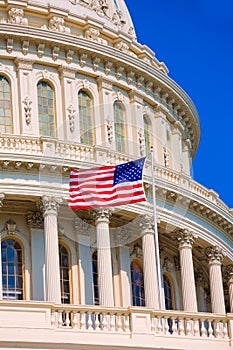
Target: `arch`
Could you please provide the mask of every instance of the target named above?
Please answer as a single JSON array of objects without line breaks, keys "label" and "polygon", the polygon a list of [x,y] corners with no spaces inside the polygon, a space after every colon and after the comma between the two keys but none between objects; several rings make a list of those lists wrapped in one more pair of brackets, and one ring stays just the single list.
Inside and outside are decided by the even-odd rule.
[{"label": "arch", "polygon": [[5,75],[0,74],[0,132],[3,133],[12,133],[13,129],[12,120],[12,100],[11,85],[9,81]]},{"label": "arch", "polygon": [[98,268],[97,255],[97,251],[95,250],[92,255],[92,264],[93,282],[93,287],[94,299],[94,303],[95,305],[99,305],[99,295],[98,278]]},{"label": "arch", "polygon": [[24,264],[24,257],[23,244],[19,240],[12,236],[7,236],[2,239],[1,244],[1,252],[2,274],[2,298],[8,300],[21,300],[25,299]]},{"label": "arch", "polygon": [[80,143],[92,146],[95,144],[95,134],[94,130],[95,130],[94,120],[93,99],[92,95],[88,91],[84,89],[80,89],[78,92],[78,96],[79,116],[80,138]]},{"label": "arch", "polygon": [[55,106],[55,90],[53,85],[45,80],[39,80],[37,84],[37,94],[38,112],[39,128],[39,132],[41,136],[55,137],[56,135],[56,129]]},{"label": "arch", "polygon": [[61,303],[65,304],[69,304],[72,303],[72,295],[71,290],[72,292],[71,283],[71,262],[70,251],[68,247],[62,242],[59,242],[59,256],[60,272],[60,276],[61,296]]},{"label": "arch", "polygon": [[126,151],[126,129],[125,110],[124,105],[119,101],[115,101],[113,105],[114,113],[114,123],[115,143],[115,147],[117,152],[125,153]]},{"label": "arch", "polygon": [[145,302],[144,285],[144,278],[143,274],[142,263],[138,259],[134,259],[131,263],[130,267],[131,269],[131,276],[132,294],[133,306],[145,306]]},{"label": "arch", "polygon": [[170,275],[166,272],[163,275],[163,280],[164,294],[165,306],[166,310],[171,310],[175,309],[174,297],[174,293],[173,282]]},{"label": "arch", "polygon": [[151,122],[147,114],[143,116],[144,134],[144,140],[145,150],[145,154],[148,158],[150,156],[151,138]]}]

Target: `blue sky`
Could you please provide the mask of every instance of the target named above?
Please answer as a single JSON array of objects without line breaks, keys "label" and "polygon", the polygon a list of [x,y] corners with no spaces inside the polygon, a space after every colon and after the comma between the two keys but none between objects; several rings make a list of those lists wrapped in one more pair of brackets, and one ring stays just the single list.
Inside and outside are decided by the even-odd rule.
[{"label": "blue sky", "polygon": [[158,59],[165,62],[169,70],[169,76],[177,82],[189,95],[193,101],[198,111],[201,124],[201,141],[193,163],[193,173],[194,179],[210,189],[214,189],[226,203],[229,207],[233,207],[233,186],[232,182],[233,156],[233,67],[233,0],[217,0],[168,0],[164,1],[158,0],[125,0],[132,17],[136,30],[137,37],[139,42],[148,46],[154,51]]}]

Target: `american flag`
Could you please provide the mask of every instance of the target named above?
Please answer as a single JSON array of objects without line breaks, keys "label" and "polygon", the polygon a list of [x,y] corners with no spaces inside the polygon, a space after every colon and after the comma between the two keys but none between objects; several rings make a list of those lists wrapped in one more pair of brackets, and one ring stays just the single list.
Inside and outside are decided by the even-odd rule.
[{"label": "american flag", "polygon": [[143,158],[114,166],[104,166],[92,168],[84,170],[78,170],[72,169],[70,173],[70,184],[69,191],[70,195],[69,202],[69,207],[72,209],[87,209],[99,207],[110,207],[124,205],[143,201],[147,201],[143,189],[142,179],[144,163],[146,158]]}]

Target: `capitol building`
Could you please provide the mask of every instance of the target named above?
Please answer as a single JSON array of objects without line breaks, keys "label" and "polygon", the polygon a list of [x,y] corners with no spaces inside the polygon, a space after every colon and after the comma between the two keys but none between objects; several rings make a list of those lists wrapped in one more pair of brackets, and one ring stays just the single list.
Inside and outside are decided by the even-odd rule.
[{"label": "capitol building", "polygon": [[[191,99],[179,85],[170,78],[166,65],[158,60],[151,49],[137,41],[136,32],[124,0],[0,0],[0,231],[1,235],[0,284],[0,349],[12,349],[143,350],[152,349],[201,350],[208,347],[212,350],[231,349],[233,339],[233,210],[221,201],[217,193],[206,188],[192,179],[190,168],[200,140],[200,123],[196,109]],[[68,208],[70,169],[87,169],[104,165],[116,165],[146,157],[142,183],[148,201],[121,206],[80,210]]]}]

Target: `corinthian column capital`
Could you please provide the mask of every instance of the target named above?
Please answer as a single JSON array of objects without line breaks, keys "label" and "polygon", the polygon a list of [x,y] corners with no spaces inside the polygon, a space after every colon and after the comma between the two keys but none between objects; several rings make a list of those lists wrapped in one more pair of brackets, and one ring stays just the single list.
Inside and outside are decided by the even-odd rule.
[{"label": "corinthian column capital", "polygon": [[197,237],[198,236],[191,231],[187,229],[182,229],[177,231],[176,232],[173,237],[174,241],[175,240],[178,247],[178,249],[185,248],[183,247],[192,248],[193,243],[194,241]]},{"label": "corinthian column capital", "polygon": [[98,222],[105,222],[109,223],[112,215],[113,209],[107,208],[97,208],[92,210],[92,213],[97,223]]},{"label": "corinthian column capital", "polygon": [[41,208],[43,211],[44,216],[51,214],[57,215],[60,204],[61,206],[62,200],[60,197],[57,197],[43,196],[41,200]]},{"label": "corinthian column capital", "polygon": [[225,253],[220,247],[216,246],[210,246],[212,247],[207,247],[205,253],[206,251],[206,257],[210,265],[211,264],[217,264],[221,265],[223,261],[223,259],[225,255]]},{"label": "corinthian column capital", "polygon": [[143,235],[149,233],[154,233],[154,225],[153,216],[149,215],[141,215],[138,220],[138,224],[141,230],[141,234]]}]

